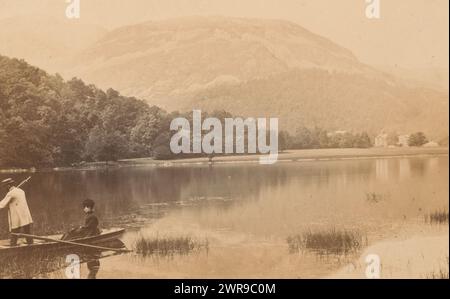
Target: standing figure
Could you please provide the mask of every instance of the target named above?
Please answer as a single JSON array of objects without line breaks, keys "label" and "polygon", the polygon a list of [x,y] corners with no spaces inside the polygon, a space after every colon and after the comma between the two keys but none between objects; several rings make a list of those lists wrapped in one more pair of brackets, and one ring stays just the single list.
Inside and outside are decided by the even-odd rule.
[{"label": "standing figure", "polygon": [[[15,186],[15,180],[9,178],[2,181],[0,185],[3,187],[7,186],[8,192],[5,197],[0,203],[0,209],[8,208],[9,229],[11,233],[10,242],[10,246],[17,246],[18,237],[12,233],[31,234],[32,226],[33,222],[29,208],[27,202],[25,192],[21,189]],[[27,244],[33,244],[33,238],[26,238]]]}]

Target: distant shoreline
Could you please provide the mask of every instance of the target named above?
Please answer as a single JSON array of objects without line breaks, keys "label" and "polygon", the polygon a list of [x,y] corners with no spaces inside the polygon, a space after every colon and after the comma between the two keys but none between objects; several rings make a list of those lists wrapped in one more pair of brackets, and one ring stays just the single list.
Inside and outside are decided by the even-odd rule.
[{"label": "distant shoreline", "polygon": [[[449,155],[449,147],[437,147],[435,148],[380,148],[358,149],[323,149],[301,150],[290,150],[279,154],[278,158],[278,162],[297,162],[318,161],[364,159],[377,158],[390,158],[418,156],[426,156]],[[140,165],[171,166],[182,165],[209,165],[211,163],[206,156],[201,158],[193,158],[169,160],[155,160],[147,158],[120,160],[119,164]],[[212,159],[212,164],[229,164],[250,163],[259,163],[259,158],[262,155],[246,155],[238,156],[234,155],[232,156],[219,156]]]},{"label": "distant shoreline", "polygon": [[[346,149],[322,149],[300,150],[291,150],[283,152],[279,154],[277,163],[296,162],[325,161],[348,160],[364,159],[413,157],[428,156],[448,156],[449,152],[449,147],[419,148],[414,148],[392,148]],[[86,163],[80,166],[68,167],[59,167],[44,169],[0,169],[0,173],[21,173],[34,172],[88,170],[108,169],[113,168],[140,166],[168,167],[202,165],[241,164],[259,164],[259,158],[262,155],[231,155],[214,157],[211,162],[208,157],[176,159],[172,160],[156,160],[152,158],[148,158],[126,159],[115,162],[102,162]]]}]

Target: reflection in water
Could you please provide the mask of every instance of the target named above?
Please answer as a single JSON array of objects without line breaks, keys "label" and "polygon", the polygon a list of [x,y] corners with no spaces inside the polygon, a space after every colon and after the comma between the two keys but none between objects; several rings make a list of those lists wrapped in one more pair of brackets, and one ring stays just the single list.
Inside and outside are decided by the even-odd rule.
[{"label": "reflection in water", "polygon": [[429,158],[428,161],[428,166],[426,166],[430,169],[433,169],[437,167],[438,167],[439,161],[440,160],[436,157],[432,157],[434,158]]},{"label": "reflection in water", "polygon": [[[220,205],[220,209],[226,210],[234,203],[256,201],[265,198],[264,194],[272,193],[278,202],[287,200],[290,196],[289,191],[303,198],[308,191],[312,197],[321,194],[321,200],[336,200],[342,190],[352,190],[353,195],[359,191],[380,193],[380,189],[401,188],[397,183],[400,178],[408,190],[413,177],[420,181],[415,190],[418,194],[427,189],[426,182],[438,173],[442,177],[437,181],[443,183],[448,173],[447,157],[387,159],[343,161],[311,162],[270,166],[250,165],[216,165],[212,167],[184,167],[162,168],[143,167],[137,168],[124,168],[112,170],[56,172],[34,174],[31,182],[25,187],[35,222],[35,231],[40,234],[47,234],[67,231],[78,223],[82,216],[79,207],[82,200],[88,197],[97,200],[97,211],[101,217],[103,226],[114,226],[144,222],[163,217],[169,210],[190,206]],[[6,217],[1,217],[0,233],[6,237]],[[346,201],[351,200],[345,196],[338,201]],[[398,202],[406,194],[399,194]],[[377,181],[383,181],[383,186],[378,185]]]},{"label": "reflection in water", "polygon": [[32,254],[26,253],[4,257],[0,257],[0,277],[5,278],[45,278],[52,277],[51,273],[58,270],[63,269],[62,273],[59,273],[58,278],[68,278],[64,270],[70,267],[77,267],[86,264],[87,272],[82,278],[95,279],[100,267],[100,260],[109,257],[118,255],[120,253],[104,253],[88,251],[77,251],[76,256],[77,258],[76,263],[73,259],[69,260],[66,258],[73,255],[73,253],[65,252],[48,252],[36,250]]},{"label": "reflection in water", "polygon": [[411,159],[410,162],[410,166],[412,171],[415,176],[422,176],[426,173],[427,169],[428,159]]},{"label": "reflection in water", "polygon": [[[264,171],[260,171],[252,167],[232,167],[205,168],[201,167],[187,168],[129,168],[116,170],[46,173],[35,174],[29,185],[24,188],[27,194],[35,223],[35,231],[39,233],[51,233],[64,232],[77,225],[82,217],[79,206],[84,198],[93,198],[97,203],[96,210],[102,219],[103,225],[113,226],[124,217],[132,216],[138,221],[153,213],[162,216],[165,205],[151,205],[164,203],[170,205],[183,204],[191,202],[193,198],[231,198],[235,199],[248,195],[257,196],[262,186],[280,186],[287,181],[287,173],[281,168],[269,168]],[[147,204],[149,215],[138,214]],[[125,221],[133,222],[133,220],[125,219]],[[2,225],[2,233],[6,232]]]},{"label": "reflection in water", "polygon": [[399,162],[399,175],[401,179],[405,179],[410,178],[411,174],[410,161],[409,159],[400,159]]},{"label": "reflection in water", "polygon": [[[439,209],[448,209],[448,156],[424,158],[379,159],[282,163],[270,166],[247,164],[159,168],[151,167],[122,168],[110,170],[36,173],[25,188],[35,223],[35,232],[40,235],[67,231],[83,217],[79,207],[82,200],[89,196],[97,202],[96,209],[103,227],[127,227],[131,236],[134,231],[147,231],[206,237],[211,241],[211,250],[207,256],[195,257],[184,257],[182,261],[167,262],[164,269],[154,264],[141,269],[143,277],[151,277],[149,271],[161,271],[156,273],[179,273],[181,263],[187,267],[182,271],[190,271],[188,276],[216,275],[234,277],[237,271],[242,275],[254,273],[256,264],[260,275],[283,277],[298,277],[294,274],[306,263],[311,262],[311,273],[319,270],[314,262],[288,256],[286,237],[316,228],[345,227],[362,231],[371,238],[384,237],[399,227],[406,228],[411,224],[418,222],[425,213]],[[109,275],[122,273],[130,262],[123,257],[115,257],[114,262],[106,267],[103,262],[100,274],[108,267],[118,267],[117,272],[111,271]],[[367,202],[367,193],[381,194],[385,200],[372,204]],[[7,215],[1,214],[0,234],[7,238]],[[282,263],[278,271],[269,261]],[[235,265],[230,261],[234,258],[241,262]],[[142,265],[131,263],[133,268]],[[267,263],[260,263],[262,256]]]},{"label": "reflection in water", "polygon": [[388,162],[390,162],[386,159],[377,159],[376,162],[376,176],[378,180],[388,180],[389,176],[388,166],[389,166]]},{"label": "reflection in water", "polygon": [[96,254],[92,255],[91,255],[88,257],[87,266],[89,272],[87,278],[90,279],[96,279],[98,273],[100,269],[100,264],[99,255],[94,255]]}]

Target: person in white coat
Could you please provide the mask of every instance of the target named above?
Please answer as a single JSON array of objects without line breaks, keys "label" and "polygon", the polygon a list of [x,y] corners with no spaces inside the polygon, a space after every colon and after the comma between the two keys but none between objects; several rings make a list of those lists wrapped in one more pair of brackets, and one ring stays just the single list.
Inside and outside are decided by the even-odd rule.
[{"label": "person in white coat", "polygon": [[[16,233],[31,234],[31,231],[33,222],[29,208],[27,202],[25,193],[22,189],[15,187],[15,183],[13,179],[9,178],[1,181],[1,186],[7,186],[8,192],[5,197],[0,203],[0,209],[9,208],[8,214],[9,226],[10,233]],[[11,234],[10,243],[11,246],[17,246],[18,237],[12,234]],[[27,244],[33,244],[33,239],[31,238],[26,238]]]}]

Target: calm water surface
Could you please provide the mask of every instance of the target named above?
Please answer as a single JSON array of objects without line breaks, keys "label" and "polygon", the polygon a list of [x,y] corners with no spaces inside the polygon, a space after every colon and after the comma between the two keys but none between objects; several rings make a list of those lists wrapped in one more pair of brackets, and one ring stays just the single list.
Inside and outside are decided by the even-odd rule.
[{"label": "calm water surface", "polygon": [[[370,243],[400,234],[415,234],[423,225],[425,215],[436,210],[448,210],[448,156],[431,157],[398,158],[280,163],[271,167],[251,164],[156,168],[146,167],[123,168],[111,170],[53,172],[33,174],[32,181],[25,187],[35,223],[35,233],[48,234],[62,232],[81,223],[84,216],[80,206],[82,200],[88,197],[97,201],[97,212],[104,227],[124,227],[128,229],[123,241],[131,248],[137,235],[160,236],[189,236],[210,242],[209,251],[167,258],[142,258],[132,255],[124,255],[103,259],[99,277],[197,277],[312,277],[325,275],[339,266],[341,261],[288,253],[286,237],[307,231],[333,228],[358,230],[366,236]],[[7,238],[7,215],[3,210],[0,214],[0,233]],[[16,174],[15,179],[20,181],[23,177]],[[377,202],[369,200],[374,194]]]}]

